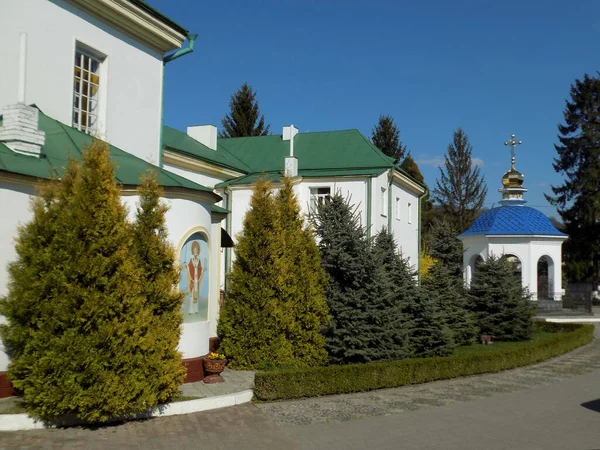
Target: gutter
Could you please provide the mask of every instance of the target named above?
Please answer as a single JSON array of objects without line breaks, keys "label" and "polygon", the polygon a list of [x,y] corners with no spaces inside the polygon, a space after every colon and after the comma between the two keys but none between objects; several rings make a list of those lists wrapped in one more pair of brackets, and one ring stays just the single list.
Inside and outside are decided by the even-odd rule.
[{"label": "gutter", "polygon": [[159,148],[157,166],[162,167],[163,138],[164,117],[165,79],[165,65],[171,62],[194,51],[195,41],[198,35],[196,34],[187,34],[188,43],[188,47],[180,49],[174,52],[163,56],[162,86],[161,89],[161,114],[160,127]]}]

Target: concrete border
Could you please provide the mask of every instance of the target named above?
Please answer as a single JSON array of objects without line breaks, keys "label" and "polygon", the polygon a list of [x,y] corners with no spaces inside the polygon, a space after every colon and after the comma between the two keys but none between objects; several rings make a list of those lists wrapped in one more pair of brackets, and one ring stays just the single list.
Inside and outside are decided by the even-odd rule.
[{"label": "concrete border", "polygon": [[[141,414],[136,416],[137,419],[143,419],[155,417],[161,417],[193,413],[233,406],[250,402],[253,397],[253,391],[251,389],[219,396],[214,396],[198,399],[171,403],[160,406],[148,413]],[[41,421],[32,418],[26,414],[0,414],[0,431],[20,431],[51,428],[54,426],[47,426]]]},{"label": "concrete border", "polygon": [[579,324],[588,323],[600,323],[600,318],[595,317],[593,318],[572,317],[570,318],[565,317],[549,318],[547,317],[543,319],[547,322],[558,323],[575,323]]}]

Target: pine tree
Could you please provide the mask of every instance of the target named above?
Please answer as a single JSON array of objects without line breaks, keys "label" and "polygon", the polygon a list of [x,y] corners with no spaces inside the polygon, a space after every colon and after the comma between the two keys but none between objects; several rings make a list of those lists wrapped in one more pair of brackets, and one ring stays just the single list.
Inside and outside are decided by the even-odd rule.
[{"label": "pine tree", "polygon": [[8,319],[8,324],[2,326],[1,334],[11,357],[9,376],[15,387],[23,393],[26,406],[31,414],[44,420],[54,420],[68,414],[90,422],[104,421],[111,417],[139,412],[157,404],[157,395],[147,382],[148,366],[144,350],[154,343],[149,330],[151,314],[145,305],[142,274],[131,252],[132,235],[114,178],[114,171],[106,144],[96,140],[83,155],[81,168],[72,161],[60,183],[52,183],[41,190],[41,195],[33,201],[34,218],[20,229],[16,244],[17,259],[9,265],[9,295],[0,302],[0,313]]},{"label": "pine tree", "polygon": [[451,276],[461,285],[463,284],[463,248],[462,243],[457,237],[458,233],[454,227],[448,222],[444,220],[436,220],[432,225],[428,243],[429,254],[435,259],[439,261],[444,265]]},{"label": "pine tree", "polygon": [[455,274],[449,269],[447,265],[439,260],[431,266],[428,276],[423,280],[422,287],[425,294],[434,302],[436,307],[439,312],[441,322],[447,326],[452,336],[452,340],[455,346],[467,345],[473,342],[477,335],[477,330],[473,314],[467,309],[468,304],[461,278],[457,278]]},{"label": "pine tree", "polygon": [[179,272],[175,266],[175,250],[168,240],[165,215],[168,209],[167,205],[161,202],[162,192],[154,173],[149,173],[142,176],[142,183],[138,190],[140,200],[133,229],[133,244],[143,276],[142,292],[146,299],[146,307],[153,313],[149,324],[151,340],[150,345],[145,349],[149,372],[146,380],[151,384],[151,390],[156,393],[158,402],[163,403],[177,395],[179,386],[184,383],[185,371],[181,356],[177,349],[179,343],[182,320],[181,309],[183,294],[173,289],[179,283]]},{"label": "pine tree", "polygon": [[292,345],[293,357],[297,365],[307,365],[311,366],[324,364],[327,360],[324,337],[321,333],[321,327],[329,318],[329,310],[325,297],[324,291],[327,280],[325,271],[321,268],[321,258],[312,229],[305,226],[298,200],[294,193],[292,177],[282,177],[283,186],[276,195],[275,202],[278,211],[279,231],[282,268],[278,278],[279,284],[279,299],[291,315],[287,336]]},{"label": "pine tree", "polygon": [[479,167],[473,164],[472,155],[472,147],[465,132],[460,127],[453,133],[453,142],[449,145],[445,157],[444,169],[440,167],[440,178],[436,182],[436,186],[433,192],[434,200],[440,203],[447,219],[459,232],[463,232],[472,224],[483,205],[487,192],[487,188]]},{"label": "pine tree", "polygon": [[391,115],[380,115],[377,125],[373,128],[372,135],[372,143],[378,148],[387,156],[394,158],[394,164],[396,164],[403,160],[406,153],[406,146],[403,145],[400,140],[400,131]]},{"label": "pine tree", "polygon": [[566,179],[562,185],[552,186],[553,196],[546,195],[546,199],[553,205],[558,206],[558,211],[564,223],[564,229],[569,238],[565,244],[565,268],[569,278],[574,281],[585,280],[600,281],[600,191],[597,186],[600,175],[600,78],[585,74],[582,80],[577,79],[570,89],[570,100],[567,100],[564,112],[564,124],[558,125],[560,145],[554,145],[558,155],[553,164],[555,171],[564,175]]},{"label": "pine tree", "polygon": [[535,309],[524,292],[519,275],[515,273],[514,264],[502,257],[498,258],[492,255],[485,261],[478,265],[471,282],[469,294],[469,308],[473,311],[480,334],[492,335],[496,340],[505,341],[518,341],[530,339],[532,331],[532,317]]},{"label": "pine tree", "polygon": [[248,83],[244,83],[232,96],[229,103],[230,112],[222,120],[222,129],[219,134],[220,139],[221,138],[255,136],[265,136],[269,134],[270,125],[265,125],[264,115],[261,115],[257,100],[256,99],[256,94]]}]

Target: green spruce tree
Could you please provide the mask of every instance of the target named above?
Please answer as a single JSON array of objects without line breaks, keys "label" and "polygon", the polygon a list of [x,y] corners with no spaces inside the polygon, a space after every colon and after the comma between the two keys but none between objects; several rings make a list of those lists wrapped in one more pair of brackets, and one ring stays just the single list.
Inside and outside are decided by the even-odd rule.
[{"label": "green spruce tree", "polygon": [[294,361],[298,365],[316,366],[324,364],[327,360],[324,337],[321,333],[321,327],[330,317],[324,291],[327,280],[325,271],[321,268],[321,258],[312,229],[304,225],[299,203],[293,189],[293,179],[289,177],[282,177],[283,186],[276,195],[275,202],[278,212],[280,247],[282,261],[281,270],[278,277],[279,284],[278,288],[280,301],[292,318],[288,322],[287,337],[291,343]]},{"label": "green spruce tree", "polygon": [[261,115],[257,100],[256,99],[256,94],[248,83],[244,83],[232,96],[229,103],[230,112],[222,120],[222,129],[219,133],[219,137],[224,138],[235,137],[258,136],[265,136],[269,134],[270,125],[265,125],[264,115]]},{"label": "green spruce tree", "polygon": [[457,238],[458,232],[448,221],[438,219],[433,222],[429,238],[428,249],[431,256],[442,263],[450,274],[459,284],[463,285],[463,249],[462,242]]},{"label": "green spruce tree", "polygon": [[386,155],[394,159],[394,164],[397,164],[404,159],[404,155],[406,154],[406,146],[404,146],[400,140],[400,131],[391,115],[380,115],[377,125],[372,129],[372,143]]},{"label": "green spruce tree", "polygon": [[557,186],[552,186],[553,196],[546,195],[547,201],[558,207],[558,211],[564,223],[564,232],[570,236],[565,243],[565,270],[569,279],[573,281],[588,280],[600,282],[600,190],[597,183],[600,178],[600,122],[598,118],[600,111],[600,77],[585,75],[582,80],[576,79],[570,90],[570,100],[567,100],[564,112],[564,124],[558,125],[560,145],[554,145],[558,155],[553,165],[556,172],[565,175],[565,182]]},{"label": "green spruce tree", "polygon": [[179,270],[174,266],[175,250],[168,240],[165,215],[168,209],[167,205],[161,202],[162,192],[154,173],[148,173],[143,176],[138,191],[140,200],[133,229],[133,244],[143,276],[142,292],[146,299],[146,307],[153,313],[149,325],[149,346],[145,348],[148,365],[148,381],[150,390],[156,394],[158,403],[163,403],[177,395],[179,386],[184,382],[185,372],[180,353],[177,349],[179,343],[182,320],[181,307],[184,295],[173,288],[179,283]]},{"label": "green spruce tree", "polygon": [[16,244],[17,259],[9,265],[9,295],[0,302],[0,313],[9,320],[0,331],[11,358],[9,376],[15,387],[22,392],[29,414],[50,422],[69,414],[89,422],[104,421],[111,417],[136,413],[156,405],[157,395],[148,382],[148,366],[145,349],[154,344],[148,327],[152,320],[151,313],[145,304],[143,276],[131,251],[132,235],[114,178],[114,172],[107,145],[95,140],[84,154],[81,167],[72,161],[60,183],[54,182],[43,188],[40,196],[33,201],[33,219],[20,229]]},{"label": "green spruce tree", "polygon": [[471,282],[469,294],[469,307],[473,311],[480,334],[492,335],[496,340],[505,341],[518,341],[530,339],[532,331],[532,318],[534,311],[534,307],[523,290],[520,277],[515,271],[514,264],[502,257],[491,256],[478,265]]}]

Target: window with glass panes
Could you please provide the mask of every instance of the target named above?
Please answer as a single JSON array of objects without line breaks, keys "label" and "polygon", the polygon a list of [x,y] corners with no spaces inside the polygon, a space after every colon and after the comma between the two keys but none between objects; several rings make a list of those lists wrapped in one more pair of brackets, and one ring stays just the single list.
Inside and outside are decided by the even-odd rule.
[{"label": "window with glass panes", "polygon": [[315,210],[319,202],[324,200],[330,197],[331,191],[330,187],[310,187],[310,210],[313,211]]},{"label": "window with glass panes", "polygon": [[96,130],[98,118],[98,106],[100,82],[100,68],[102,61],[98,58],[93,56],[89,53],[78,48],[75,53],[74,76],[73,124],[73,126],[84,132],[89,133]]}]

